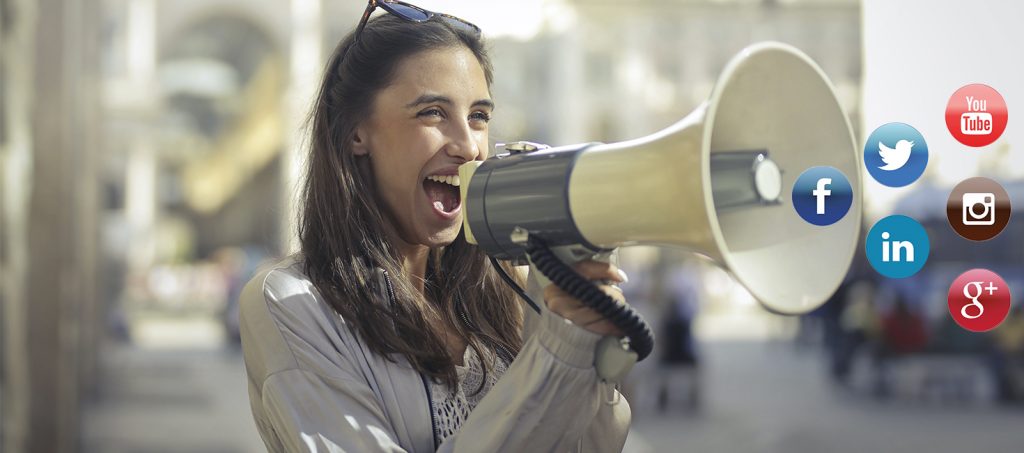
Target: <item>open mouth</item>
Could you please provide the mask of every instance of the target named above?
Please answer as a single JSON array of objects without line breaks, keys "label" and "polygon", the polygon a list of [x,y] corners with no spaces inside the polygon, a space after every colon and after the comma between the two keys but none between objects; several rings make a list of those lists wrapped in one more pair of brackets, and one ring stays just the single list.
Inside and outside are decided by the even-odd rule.
[{"label": "open mouth", "polygon": [[422,183],[427,196],[432,205],[435,210],[442,214],[452,214],[457,211],[461,203],[461,196],[459,186],[460,183],[458,175],[441,176],[439,175],[433,175],[427,177]]}]

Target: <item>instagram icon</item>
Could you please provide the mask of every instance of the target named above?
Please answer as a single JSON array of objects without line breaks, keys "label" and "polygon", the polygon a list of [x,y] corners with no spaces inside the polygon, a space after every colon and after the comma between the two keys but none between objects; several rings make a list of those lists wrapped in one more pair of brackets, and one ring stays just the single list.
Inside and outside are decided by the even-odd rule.
[{"label": "instagram icon", "polygon": [[985,177],[973,177],[965,180],[956,185],[948,198],[946,208],[948,221],[955,232],[964,238],[975,241],[983,241],[991,239],[999,234],[1009,223],[1012,213],[1012,209],[1009,196],[1005,189],[996,181]]}]

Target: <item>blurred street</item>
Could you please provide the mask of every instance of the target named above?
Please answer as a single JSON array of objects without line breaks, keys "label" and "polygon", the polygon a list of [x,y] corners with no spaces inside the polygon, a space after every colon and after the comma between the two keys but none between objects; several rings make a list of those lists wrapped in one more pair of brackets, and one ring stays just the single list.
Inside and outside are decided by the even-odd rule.
[{"label": "blurred street", "polygon": [[196,452],[223,453],[264,451],[264,447],[250,415],[244,368],[239,350],[222,349],[156,350],[120,345],[109,348],[106,359],[106,374],[100,393],[102,400],[87,408],[83,418],[83,451],[99,453]]},{"label": "blurred street", "polygon": [[877,401],[868,396],[839,391],[828,382],[819,350],[798,350],[790,343],[711,343],[706,345],[707,368],[704,405],[700,413],[690,414],[678,411],[668,416],[649,415],[636,418],[627,445],[627,452],[760,452],[764,453],[821,452],[994,452],[1018,451],[1024,440],[1020,427],[1024,422],[1024,408],[1007,409],[986,404],[944,403],[900,400]]},{"label": "blurred street", "polygon": [[[692,413],[680,408],[670,408],[666,414],[637,413],[625,452],[719,452],[723,453],[856,452],[870,451],[901,452],[1014,452],[1024,440],[1024,407],[1003,408],[986,403],[960,403],[899,400],[877,401],[866,395],[837,392],[826,377],[820,351],[815,348],[796,349],[791,342],[716,342],[705,344],[705,383],[702,408]],[[110,349],[103,401],[85,412],[84,451],[100,453],[185,452],[225,453],[259,451],[263,448],[252,422],[246,393],[244,368],[238,351],[226,348],[177,350],[146,349],[122,346]]]}]

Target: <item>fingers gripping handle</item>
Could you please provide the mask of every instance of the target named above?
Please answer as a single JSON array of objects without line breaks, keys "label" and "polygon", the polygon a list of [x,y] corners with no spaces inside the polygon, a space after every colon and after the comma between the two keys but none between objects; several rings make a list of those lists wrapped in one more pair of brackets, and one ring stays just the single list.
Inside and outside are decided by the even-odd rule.
[{"label": "fingers gripping handle", "polygon": [[[553,255],[568,266],[572,266],[578,262],[589,259],[595,261],[609,263],[617,266],[618,262],[618,256],[617,249],[601,252],[596,252],[582,245],[551,246],[548,249]],[[529,275],[534,276],[541,289],[553,282],[543,273],[538,270],[532,259],[528,259],[531,271]]]},{"label": "fingers gripping handle", "polygon": [[564,246],[550,249],[540,240],[532,236],[528,238],[526,248],[532,272],[542,288],[551,282],[592,309],[623,330],[626,334],[626,338],[606,337],[599,342],[595,355],[595,368],[600,378],[610,382],[618,382],[622,380],[635,363],[649,355],[653,347],[653,335],[649,327],[639,314],[626,304],[619,303],[603,292],[592,282],[586,280],[569,267],[569,264],[586,259],[592,259],[613,263],[615,259],[614,251],[596,254],[591,250],[581,246]]}]

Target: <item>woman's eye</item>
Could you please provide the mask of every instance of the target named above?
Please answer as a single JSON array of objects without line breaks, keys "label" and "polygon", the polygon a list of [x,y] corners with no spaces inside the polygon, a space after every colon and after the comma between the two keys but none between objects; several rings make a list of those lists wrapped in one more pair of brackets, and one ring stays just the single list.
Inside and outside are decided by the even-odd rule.
[{"label": "woman's eye", "polygon": [[491,119],[491,115],[485,112],[478,111],[471,114],[470,117],[471,120],[476,120],[485,122],[489,122]]},{"label": "woman's eye", "polygon": [[432,117],[443,118],[443,112],[439,109],[434,108],[421,111],[418,116],[423,117]]}]

